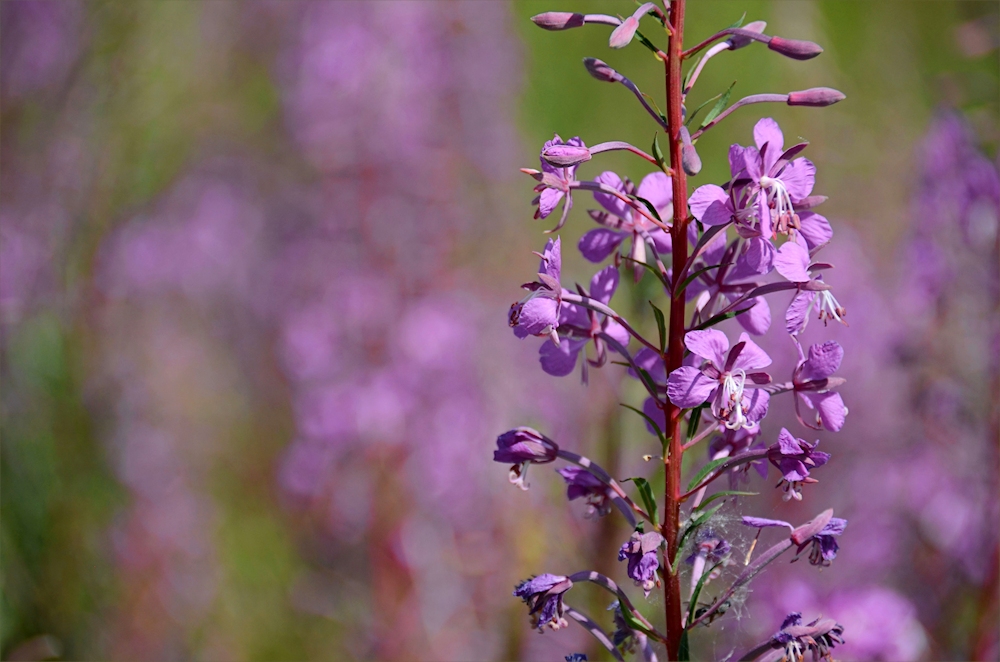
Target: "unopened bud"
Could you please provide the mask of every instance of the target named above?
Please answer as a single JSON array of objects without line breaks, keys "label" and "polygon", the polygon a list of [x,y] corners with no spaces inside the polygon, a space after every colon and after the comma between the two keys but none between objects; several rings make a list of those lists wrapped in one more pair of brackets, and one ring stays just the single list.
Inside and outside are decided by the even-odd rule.
[{"label": "unopened bud", "polygon": [[554,31],[576,28],[585,24],[585,15],[571,12],[547,12],[533,16],[531,19],[535,24],[544,29]]},{"label": "unopened bud", "polygon": [[609,38],[609,47],[617,49],[622,48],[629,44],[633,38],[639,26],[639,20],[632,16],[624,20],[622,24],[616,28],[611,34]]},{"label": "unopened bud", "polygon": [[[734,50],[745,47],[755,40],[751,37],[734,33],[728,40],[730,50]],[[741,29],[751,32],[762,33],[767,25],[765,21],[755,21],[746,25]]]},{"label": "unopened bud", "polygon": [[558,144],[545,148],[541,153],[541,158],[552,165],[565,167],[572,166],[588,161],[592,158],[590,150],[587,147],[564,144]]},{"label": "unopened bud", "polygon": [[815,518],[793,530],[791,537],[792,541],[797,545],[801,545],[808,541],[821,531],[831,521],[833,514],[833,510],[829,509],[816,516]]},{"label": "unopened bud", "polygon": [[601,60],[594,58],[584,58],[583,62],[589,73],[598,80],[605,82],[617,82],[621,79],[621,75]]},{"label": "unopened bud", "polygon": [[843,100],[846,98],[844,94],[836,89],[825,87],[809,88],[803,91],[789,92],[787,103],[790,106],[800,106],[823,107],[831,105]]},{"label": "unopened bud", "polygon": [[809,41],[790,39],[774,36],[768,43],[768,48],[774,51],[793,59],[802,60],[810,59],[819,55],[824,50],[818,44]]},{"label": "unopened bud", "polygon": [[703,166],[700,157],[691,141],[690,133],[686,126],[682,125],[679,132],[682,143],[682,167],[687,175],[693,176],[698,174]]}]

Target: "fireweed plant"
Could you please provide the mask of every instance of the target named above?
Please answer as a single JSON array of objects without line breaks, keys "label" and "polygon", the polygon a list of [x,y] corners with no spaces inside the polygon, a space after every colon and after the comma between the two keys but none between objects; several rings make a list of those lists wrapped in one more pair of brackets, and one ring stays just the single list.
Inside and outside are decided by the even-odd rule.
[{"label": "fireweed plant", "polygon": [[[578,136],[565,141],[557,135],[540,150],[541,169],[522,170],[536,180],[535,218],[559,217],[552,234],[562,228],[576,199],[591,194],[597,208],[588,212],[598,226],[585,233],[577,246],[588,261],[602,265],[587,287],[562,284],[560,237],[550,238],[544,246],[536,279],[522,286],[527,295],[510,307],[509,323],[518,338],[540,337],[540,365],[549,375],[568,376],[581,364],[585,382],[588,370],[615,362],[639,380],[649,395],[641,407],[632,407],[661,442],[665,491],[660,501],[646,478],[630,477],[635,496],[600,466],[533,429],[522,426],[499,435],[494,460],[510,465],[510,482],[527,490],[529,466],[563,460],[571,465],[559,470],[571,499],[585,499],[589,516],[605,516],[615,506],[635,529],[617,556],[644,597],[663,590],[666,626],[661,631],[635,607],[635,598],[605,575],[586,570],[566,575],[544,573],[522,581],[513,592],[527,604],[532,622],[539,630],[563,628],[572,619],[588,630],[616,660],[639,650],[646,660],[657,659],[652,642],[662,643],[670,660],[689,659],[688,632],[722,618],[736,596],[772,562],[791,550],[819,566],[829,566],[847,522],[827,510],[800,524],[756,517],[749,503],[741,522],[757,533],[748,549],[737,551],[719,532],[719,508],[753,493],[735,490],[750,467],[765,477],[773,464],[785,499],[798,499],[831,456],[797,435],[817,429],[840,430],[847,414],[836,374],[844,353],[836,341],[803,347],[798,338],[811,317],[845,324],[845,313],[823,276],[833,267],[818,256],[834,234],[828,220],[813,210],[827,198],[813,194],[815,166],[801,155],[807,143],[787,144],[777,123],[768,117],[757,121],[750,146],[732,145],[729,151],[730,180],[688,191],[687,177],[701,171],[697,139],[741,107],[764,102],[823,108],[845,98],[839,91],[821,87],[784,94],[755,94],[729,105],[729,91],[719,95],[704,117],[684,103],[704,67],[717,55],[759,42],[778,54],[798,60],[815,58],[823,49],[811,42],[766,35],[764,22],[737,23],[686,49],[683,44],[685,0],[643,4],[629,17],[561,12],[546,12],[531,19],[545,30],[562,30],[594,24],[613,26],[608,45],[615,50],[637,41],[665,66],[666,113],[627,78],[599,59],[584,59],[588,72],[599,81],[625,86],[644,107],[664,141],[654,138],[650,153],[619,140],[589,146]],[[739,658],[745,660],[829,659],[844,630],[835,620],[791,614],[776,629],[775,634]],[[654,333],[644,334],[609,306],[623,268],[635,280],[657,278],[667,299],[666,312],[650,301],[657,325]],[[750,338],[769,331],[774,296],[784,298],[784,328],[799,359],[787,381],[776,381],[767,370],[772,358]],[[625,150],[646,161],[653,170],[637,185],[608,171],[591,180],[577,178],[577,166],[611,150]],[[570,589],[579,582],[591,582],[611,593],[614,629],[609,631],[569,604]],[[793,398],[799,433],[783,428],[773,440],[760,435],[771,397]],[[682,457],[700,444],[708,448],[709,463],[682,477]],[[665,51],[639,30],[640,20],[665,33]],[[735,339],[713,327],[733,317],[746,330]],[[729,586],[717,586],[726,565],[738,567]],[[725,475],[729,489],[708,492]],[[681,569],[690,577],[682,588]]]}]

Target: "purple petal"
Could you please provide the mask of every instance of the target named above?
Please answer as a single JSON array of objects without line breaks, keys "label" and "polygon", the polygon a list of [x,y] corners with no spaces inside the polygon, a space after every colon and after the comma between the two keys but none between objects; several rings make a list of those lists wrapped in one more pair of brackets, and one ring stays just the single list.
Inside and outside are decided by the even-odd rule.
[{"label": "purple petal", "polygon": [[559,317],[559,305],[556,300],[546,297],[535,297],[524,304],[521,309],[518,327],[523,329],[528,335],[540,335],[548,332],[548,330],[557,326]]},{"label": "purple petal", "polygon": [[774,259],[774,269],[789,281],[803,283],[812,279],[808,271],[809,261],[809,254],[807,250],[794,241],[789,241],[782,245]]},{"label": "purple petal", "polygon": [[659,228],[655,228],[648,231],[658,254],[663,255],[672,251],[672,239],[669,233]]},{"label": "purple petal", "polygon": [[809,408],[818,410],[819,419],[824,428],[834,432],[839,431],[845,423],[847,410],[839,393],[831,392],[821,393],[811,392],[801,392],[797,394],[803,399]]},{"label": "purple petal", "polygon": [[554,376],[561,377],[571,374],[576,366],[578,355],[587,342],[586,340],[572,340],[563,338],[559,345],[555,345],[551,339],[542,344],[539,351],[541,366],[546,373]]},{"label": "purple petal", "polygon": [[778,462],[778,468],[783,477],[786,481],[793,482],[801,481],[808,477],[809,473],[808,469],[802,461],[796,458],[782,457]]},{"label": "purple petal", "polygon": [[763,275],[769,273],[773,267],[776,251],[770,241],[761,237],[751,237],[747,242],[743,253],[741,254],[740,259],[743,259],[746,266],[755,273]]},{"label": "purple petal", "polygon": [[764,173],[761,169],[762,164],[760,154],[757,148],[751,147],[746,147],[743,152],[744,158],[744,166],[748,175],[754,182],[758,182]]},{"label": "purple petal", "polygon": [[617,49],[622,48],[630,43],[636,32],[639,26],[639,20],[633,16],[629,16],[618,26],[614,29],[609,38],[609,47]]},{"label": "purple petal", "polygon": [[559,326],[566,325],[589,330],[591,326],[589,316],[585,308],[573,304],[563,303],[560,308]]},{"label": "purple petal", "polygon": [[545,274],[559,282],[561,275],[561,238],[557,236],[555,239],[549,239],[543,251],[543,257],[539,267],[539,274]]},{"label": "purple petal", "polygon": [[833,230],[826,218],[816,213],[809,211],[799,212],[800,226],[799,232],[805,240],[810,250],[829,242],[833,235]]},{"label": "purple petal", "polygon": [[743,401],[747,420],[753,423],[757,423],[765,417],[768,411],[770,395],[766,391],[759,389],[753,389],[744,392],[744,396]]},{"label": "purple petal", "polygon": [[737,320],[745,330],[755,335],[762,335],[766,333],[771,323],[771,315],[769,306],[767,302],[762,296],[751,300],[747,303],[753,302],[753,307],[747,312],[737,316]]},{"label": "purple petal", "polygon": [[815,165],[806,158],[799,158],[787,165],[781,172],[780,179],[785,185],[790,197],[793,202],[807,198],[812,191],[815,180]]},{"label": "purple petal", "polygon": [[847,519],[837,518],[834,517],[830,519],[828,523],[824,527],[817,535],[828,536],[838,536],[842,534],[846,528],[847,523]]},{"label": "purple petal", "polygon": [[840,367],[844,354],[843,348],[835,341],[827,341],[821,344],[813,344],[809,349],[808,358],[800,367],[798,380],[803,382],[824,379],[835,373]]},{"label": "purple petal", "polygon": [[[656,384],[666,384],[666,370],[662,359],[658,353],[644,346],[633,358],[634,363],[648,372]],[[629,368],[629,375],[638,380],[638,376],[632,368]]]},{"label": "purple petal", "polygon": [[731,169],[731,176],[734,178],[738,177],[742,171],[746,170],[745,159],[745,150],[741,145],[732,144],[729,150],[728,156]]},{"label": "purple petal", "polygon": [[797,438],[794,437],[784,426],[779,433],[778,440],[778,444],[780,451],[783,455],[798,455],[802,453],[801,447]]},{"label": "purple petal", "polygon": [[766,352],[750,339],[747,333],[742,333],[738,341],[746,344],[735,361],[733,366],[733,370],[743,370],[749,373],[765,367],[771,364],[772,360]]},{"label": "purple petal", "polygon": [[[616,197],[605,193],[595,192],[594,195],[595,201],[611,213],[623,219],[630,219],[630,209],[628,205]],[[594,180],[624,193],[625,189],[621,178],[615,173],[611,171],[605,171]]]},{"label": "purple petal", "polygon": [[670,178],[662,172],[653,172],[644,177],[639,186],[636,195],[647,200],[654,205],[654,207],[664,215],[664,211],[670,207],[672,202],[672,184]]},{"label": "purple petal", "polygon": [[794,531],[794,527],[789,523],[784,521],[753,517],[749,516],[742,516],[742,523],[745,525],[760,528],[784,526]]},{"label": "purple petal", "polygon": [[[662,432],[667,431],[666,417],[665,412],[655,403],[657,402],[650,397],[643,402],[643,412],[651,419],[656,422]],[[647,430],[655,436],[656,432],[647,420],[646,424]]]},{"label": "purple petal", "polygon": [[611,299],[619,283],[619,271],[613,266],[608,266],[595,274],[591,281],[590,292],[590,296],[602,303],[607,304]]},{"label": "purple petal", "polygon": [[599,263],[603,261],[613,253],[628,234],[598,227],[587,232],[579,240],[578,247],[583,256],[590,262]]},{"label": "purple petal", "polygon": [[667,393],[671,402],[680,408],[689,408],[699,406],[709,400],[719,383],[704,375],[699,369],[689,366],[682,366],[671,373],[668,380]]},{"label": "purple petal", "polygon": [[551,188],[547,188],[540,193],[538,205],[539,209],[538,218],[544,219],[552,213],[564,195],[563,191]]},{"label": "purple petal", "polygon": [[684,340],[685,346],[694,354],[713,363],[716,367],[721,369],[725,364],[730,345],[727,336],[722,332],[714,329],[690,331],[686,334]]},{"label": "purple petal", "polygon": [[797,335],[805,328],[807,321],[807,315],[813,301],[816,296],[816,292],[802,291],[797,293],[791,302],[786,312],[785,320],[786,322],[786,332],[790,335]]},{"label": "purple petal", "polygon": [[729,195],[720,187],[713,184],[707,184],[696,189],[689,199],[689,206],[692,214],[697,220],[701,221],[709,207],[715,203],[720,203],[725,204],[729,202]]},{"label": "purple petal", "polygon": [[604,328],[604,332],[620,343],[623,347],[627,347],[631,338],[631,336],[625,328],[613,319],[608,319],[605,324]]},{"label": "purple petal", "polygon": [[767,174],[783,153],[784,148],[782,131],[775,120],[771,118],[762,118],[755,126],[753,132],[755,143],[758,149],[763,153],[767,144],[763,173]]}]

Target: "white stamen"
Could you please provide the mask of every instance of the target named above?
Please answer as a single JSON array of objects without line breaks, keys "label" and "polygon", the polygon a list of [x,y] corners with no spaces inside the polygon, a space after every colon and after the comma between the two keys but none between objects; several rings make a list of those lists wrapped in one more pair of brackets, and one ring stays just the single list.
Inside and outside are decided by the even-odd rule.
[{"label": "white stamen", "polygon": [[764,176],[759,179],[761,188],[765,191],[769,202],[774,202],[776,216],[779,221],[779,225],[782,218],[791,218],[795,215],[792,202],[786,186],[780,179]]},{"label": "white stamen", "polygon": [[723,379],[723,406],[727,409],[731,408],[729,419],[725,424],[727,429],[736,430],[746,426],[747,420],[743,413],[742,400],[746,376],[745,371],[739,370],[732,373],[726,373]]},{"label": "white stamen", "polygon": [[831,319],[846,325],[842,317],[846,314],[846,310],[839,303],[829,290],[818,291],[817,306],[819,310],[819,319],[825,321]]}]

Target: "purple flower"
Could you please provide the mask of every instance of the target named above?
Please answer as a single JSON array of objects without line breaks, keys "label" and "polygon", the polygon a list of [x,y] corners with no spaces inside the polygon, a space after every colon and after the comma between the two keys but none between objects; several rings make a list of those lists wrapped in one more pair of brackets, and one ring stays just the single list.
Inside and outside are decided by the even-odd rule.
[{"label": "purple flower", "polygon": [[[704,270],[687,286],[686,293],[688,300],[695,299],[695,307],[701,319],[709,319],[716,311],[714,307],[717,302],[734,302],[758,286],[758,282],[745,280],[758,276],[756,269],[748,264],[747,254],[742,254],[733,261],[734,256],[739,245],[738,240],[726,246],[724,233],[715,238],[700,256],[694,268]],[[756,297],[740,303],[740,308],[750,308],[735,318],[745,330],[754,335],[763,335],[770,328],[771,316],[769,305],[764,297]]]},{"label": "purple flower", "polygon": [[827,268],[831,265],[823,263],[811,263],[810,254],[803,239],[796,237],[795,241],[788,241],[782,246],[774,260],[774,268],[788,280],[800,284],[800,289],[792,300],[786,312],[786,331],[791,335],[797,335],[803,331],[808,321],[808,317],[814,307],[818,310],[818,318],[826,324],[831,319],[846,325],[844,318],[846,311],[829,290],[805,289],[801,286],[811,283],[822,282],[822,276],[812,277],[811,269]]},{"label": "purple flower", "polygon": [[767,456],[769,461],[781,472],[783,477],[780,485],[784,484],[785,500],[792,498],[796,500],[801,500],[801,484],[806,483],[818,482],[809,476],[809,467],[818,467],[824,465],[830,458],[829,454],[815,450],[818,440],[811,445],[804,440],[796,438],[783,427],[779,434],[777,443],[769,447]]},{"label": "purple flower", "polygon": [[509,477],[511,483],[516,485],[523,490],[527,489],[525,482],[528,466],[532,463],[542,464],[551,462],[555,460],[559,449],[556,443],[532,428],[526,427],[519,427],[501,434],[497,439],[497,448],[494,452],[494,461],[512,464]]},{"label": "purple flower", "polygon": [[508,316],[509,324],[513,329],[516,336],[523,339],[529,335],[542,336],[550,336],[555,343],[559,342],[556,330],[560,317],[562,288],[560,284],[561,261],[560,238],[556,236],[555,240],[549,239],[543,252],[539,255],[541,259],[538,272],[539,280],[522,285],[522,289],[528,290],[529,294],[518,302],[511,305]]},{"label": "purple flower", "polygon": [[[825,428],[832,431],[839,431],[843,426],[848,410],[839,394],[831,390],[844,383],[845,379],[831,376],[839,369],[844,353],[843,349],[836,341],[828,341],[821,344],[811,345],[807,359],[802,353],[801,346],[798,346],[800,360],[793,373],[792,382],[796,398],[796,414],[800,422],[815,429]],[[799,401],[811,410],[815,410],[815,426],[804,420],[799,409]]]},{"label": "purple flower", "polygon": [[[573,304],[562,303],[557,331],[560,338],[559,344],[549,339],[540,348],[540,361],[544,372],[554,376],[565,376],[571,373],[576,365],[578,357],[589,341],[593,341],[596,349],[596,359],[592,361],[584,360],[584,381],[588,362],[598,368],[606,362],[606,343],[598,336],[602,333],[608,334],[623,346],[627,346],[631,336],[618,322],[604,315]],[[619,284],[619,275],[615,266],[609,266],[594,275],[591,281],[589,296],[603,304],[608,304]]]},{"label": "purple flower", "polygon": [[659,579],[657,573],[659,562],[657,553],[664,540],[663,536],[656,532],[642,533],[635,531],[627,542],[621,547],[618,557],[619,561],[628,560],[627,575],[633,579],[636,585],[642,587],[647,598],[653,588],[659,584]]},{"label": "purple flower", "polygon": [[535,177],[540,183],[535,186],[535,191],[539,194],[533,202],[538,207],[533,218],[542,219],[548,217],[559,203],[565,197],[561,218],[555,229],[560,229],[564,223],[573,204],[570,186],[575,180],[576,165],[568,166],[557,166],[545,160],[542,155],[560,153],[559,147],[563,146],[586,149],[584,142],[578,137],[572,138],[568,141],[563,141],[557,133],[553,139],[546,142],[540,153],[541,171],[526,169],[522,171]]},{"label": "purple flower", "polygon": [[759,658],[759,662],[777,662],[787,660],[802,660],[806,651],[813,651],[813,660],[824,659],[831,660],[830,650],[839,644],[845,643],[842,637],[844,627],[832,619],[817,619],[804,626],[800,612],[793,612],[784,619],[780,630],[770,638],[773,651]]},{"label": "purple flower", "polygon": [[682,408],[696,407],[710,401],[713,414],[730,429],[751,427],[766,415],[769,399],[767,392],[757,389],[745,390],[746,383],[765,384],[771,382],[768,373],[755,371],[771,364],[771,358],[743,332],[739,342],[730,349],[727,337],[718,330],[689,331],[685,336],[685,345],[695,355],[705,360],[701,368],[682,366],[669,375],[667,392],[671,402]]},{"label": "purple flower", "polygon": [[792,531],[792,541],[798,546],[797,553],[800,554],[806,547],[810,546],[809,562],[813,565],[829,566],[836,555],[839,548],[835,538],[843,533],[848,522],[844,519],[831,517],[815,534],[808,535],[807,527],[823,518],[826,512],[812,521],[797,529],[785,521],[745,516],[741,520],[744,525],[760,528],[785,526]]},{"label": "purple flower", "polygon": [[568,625],[564,617],[565,607],[563,603],[563,594],[573,586],[573,582],[567,577],[545,573],[522,582],[514,589],[513,596],[521,598],[528,606],[533,626],[540,629],[547,625],[553,630],[557,630]]},{"label": "purple flower", "polygon": [[[620,199],[608,193],[594,192],[594,198],[607,211],[590,213],[594,220],[604,227],[588,231],[581,239],[578,246],[584,257],[592,262],[601,262],[609,256],[630,236],[632,241],[628,256],[635,261],[634,270],[636,283],[644,273],[642,265],[646,263],[646,243],[643,233],[648,234],[658,253],[665,253],[671,250],[671,236]],[[620,192],[624,195],[633,195],[648,201],[655,207],[661,218],[671,218],[672,186],[670,178],[660,171],[645,176],[636,191],[630,181],[624,181],[614,172],[606,171],[597,177],[596,181]]]},{"label": "purple flower", "polygon": [[611,509],[611,502],[608,491],[608,487],[587,470],[576,466],[569,466],[557,471],[567,483],[567,497],[570,501],[580,498],[584,498],[588,505],[585,517],[590,519],[607,515]]}]

